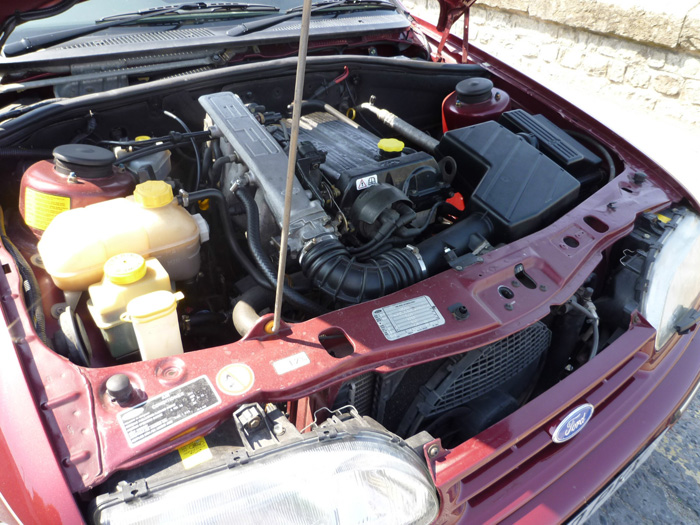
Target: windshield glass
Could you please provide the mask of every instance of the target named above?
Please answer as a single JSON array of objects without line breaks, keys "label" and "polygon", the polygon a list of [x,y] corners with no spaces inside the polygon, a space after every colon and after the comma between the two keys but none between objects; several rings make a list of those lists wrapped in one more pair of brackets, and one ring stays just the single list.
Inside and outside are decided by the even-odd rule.
[{"label": "windshield glass", "polygon": [[[91,0],[87,2],[82,2],[63,13],[52,17],[35,21],[24,23],[16,28],[10,36],[7,42],[12,42],[53,31],[57,31],[75,28],[93,24],[97,20],[107,17],[124,13],[130,13],[150,8],[170,6],[186,3],[182,0]],[[233,0],[242,3],[261,3],[278,6],[282,11],[300,5],[300,0],[249,0]]]}]

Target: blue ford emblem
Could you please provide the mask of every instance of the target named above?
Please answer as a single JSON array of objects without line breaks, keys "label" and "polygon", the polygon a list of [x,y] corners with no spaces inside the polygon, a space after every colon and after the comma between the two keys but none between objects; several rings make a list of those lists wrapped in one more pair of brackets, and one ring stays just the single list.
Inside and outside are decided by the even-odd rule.
[{"label": "blue ford emblem", "polygon": [[593,405],[589,404],[585,404],[576,408],[572,411],[559,423],[554,431],[552,438],[554,443],[562,443],[568,441],[580,432],[591,419],[594,411]]}]

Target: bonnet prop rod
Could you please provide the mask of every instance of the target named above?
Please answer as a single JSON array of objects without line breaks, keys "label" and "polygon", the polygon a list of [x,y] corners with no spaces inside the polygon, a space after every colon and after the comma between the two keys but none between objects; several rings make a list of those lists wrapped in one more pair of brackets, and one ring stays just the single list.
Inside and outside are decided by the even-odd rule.
[{"label": "bonnet prop rod", "polygon": [[280,247],[272,333],[277,333],[280,328],[287,255],[293,187],[295,172],[302,102],[305,76],[305,72],[312,5],[312,0],[304,0],[303,5],[299,45],[292,118],[285,192],[284,209]]}]

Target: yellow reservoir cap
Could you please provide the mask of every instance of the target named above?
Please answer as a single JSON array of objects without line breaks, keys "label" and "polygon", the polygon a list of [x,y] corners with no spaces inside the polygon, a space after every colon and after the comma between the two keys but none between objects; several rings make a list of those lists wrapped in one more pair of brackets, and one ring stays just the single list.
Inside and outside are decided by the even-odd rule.
[{"label": "yellow reservoir cap", "polygon": [[149,140],[151,139],[151,137],[147,135],[142,135],[135,137],[135,141],[138,142]]},{"label": "yellow reservoir cap", "polygon": [[141,255],[134,253],[125,253],[114,256],[107,260],[104,266],[104,274],[112,283],[120,285],[127,285],[138,281],[146,275],[147,270],[146,261]]},{"label": "yellow reservoir cap", "polygon": [[168,291],[161,290],[146,294],[131,300],[127,305],[126,320],[137,323],[146,323],[160,319],[176,310],[177,301],[184,299],[184,295],[180,292],[173,293]]},{"label": "yellow reservoir cap", "polygon": [[134,192],[134,200],[145,208],[157,208],[165,206],[171,203],[173,199],[172,187],[167,183],[163,181],[152,180],[136,185]]},{"label": "yellow reservoir cap", "polygon": [[377,145],[380,150],[385,152],[392,153],[398,153],[402,152],[405,146],[404,142],[394,138],[386,138],[379,140]]}]

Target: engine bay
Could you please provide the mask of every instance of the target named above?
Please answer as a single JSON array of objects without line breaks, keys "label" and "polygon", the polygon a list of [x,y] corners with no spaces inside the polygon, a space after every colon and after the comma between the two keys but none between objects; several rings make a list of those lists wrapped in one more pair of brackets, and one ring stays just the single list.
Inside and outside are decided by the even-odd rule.
[{"label": "engine bay", "polygon": [[[280,244],[290,130],[291,75],[239,78],[213,86],[147,93],[135,99],[114,101],[96,95],[81,106],[49,116],[45,124],[26,131],[0,158],[7,173],[2,200],[6,238],[14,246],[25,285],[26,304],[40,340],[57,354],[84,368],[96,386],[98,411],[103,419],[150,399],[150,381],[160,389],[195,377],[183,371],[222,368],[248,360],[255,401],[274,403],[301,432],[322,408],[334,415],[350,405],[356,418],[367,417],[405,440],[424,432],[450,447],[477,435],[580,367],[626,330],[635,304],[630,297],[639,275],[619,277],[599,256],[578,260],[578,246],[592,251],[627,227],[622,217],[605,223],[586,211],[579,213],[591,232],[569,225],[555,235],[566,262],[543,261],[527,238],[547,229],[588,200],[604,210],[614,190],[639,199],[635,206],[659,207],[657,193],[638,198],[644,177],[635,175],[601,196],[594,197],[628,167],[621,157],[581,127],[529,99],[526,91],[473,65],[419,73],[402,64],[402,75],[335,64],[312,70],[302,111],[287,252],[282,341],[294,354],[288,356],[272,343],[271,316]],[[258,359],[274,371],[270,387],[254,387],[267,373],[251,364]],[[598,316],[600,307],[625,304],[625,315]],[[541,299],[559,278],[563,292],[550,304]],[[504,318],[528,310],[532,315],[509,326]],[[114,462],[127,462],[142,444],[134,440],[131,451]],[[306,366],[308,377],[290,380]],[[564,276],[576,272],[578,278],[564,284]],[[555,242],[542,238],[538,248]]]}]

